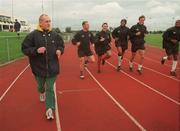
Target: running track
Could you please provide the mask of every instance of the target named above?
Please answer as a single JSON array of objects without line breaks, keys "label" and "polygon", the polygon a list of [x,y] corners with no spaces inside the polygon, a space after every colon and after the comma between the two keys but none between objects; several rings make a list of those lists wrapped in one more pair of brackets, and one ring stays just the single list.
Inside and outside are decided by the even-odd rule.
[{"label": "running track", "polygon": [[65,49],[65,53],[61,58],[61,75],[59,75],[55,85],[56,89],[57,103],[56,119],[53,121],[47,121],[44,116],[45,112],[44,103],[40,103],[35,81],[29,68],[27,59],[23,59],[2,67],[0,67],[0,130],[5,131],[56,131],[138,131],[142,130],[155,131],[180,131],[180,81],[179,64],[178,67],[178,75],[176,78],[169,75],[170,66],[171,62],[166,62],[165,66],[160,64],[160,57],[164,54],[163,50],[148,46],[146,52],[143,71],[143,73],[140,77],[136,71],[137,65],[134,63],[134,73],[129,73],[127,61],[131,53],[127,50],[123,63],[122,72],[116,72],[115,70],[117,55],[117,51],[113,48],[112,58],[107,61],[102,70],[101,74],[97,74],[97,68],[96,64],[89,64],[86,70],[85,79],[80,81],[79,76],[79,62],[76,53],[76,48],[68,43]]}]

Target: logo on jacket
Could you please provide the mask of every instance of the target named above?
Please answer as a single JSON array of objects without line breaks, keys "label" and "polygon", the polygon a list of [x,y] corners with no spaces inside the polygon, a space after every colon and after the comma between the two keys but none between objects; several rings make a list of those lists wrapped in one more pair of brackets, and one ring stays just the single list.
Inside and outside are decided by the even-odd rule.
[{"label": "logo on jacket", "polygon": [[86,36],[82,35],[80,36],[83,38]]},{"label": "logo on jacket", "polygon": [[89,34],[89,37],[91,37],[91,34]]}]

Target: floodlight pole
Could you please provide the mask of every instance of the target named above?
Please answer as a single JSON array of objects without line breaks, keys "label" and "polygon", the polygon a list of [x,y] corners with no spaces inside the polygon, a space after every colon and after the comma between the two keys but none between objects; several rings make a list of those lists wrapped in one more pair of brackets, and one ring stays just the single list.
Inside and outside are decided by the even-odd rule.
[{"label": "floodlight pole", "polygon": [[14,21],[14,13],[13,15],[14,11],[13,2],[14,4],[13,0],[11,0],[11,6],[12,10],[11,8],[12,13],[11,11],[12,15],[11,13],[12,17],[11,15],[11,21]]},{"label": "floodlight pole", "polygon": [[44,1],[42,0],[42,15],[44,12]]},{"label": "floodlight pole", "polygon": [[172,25],[174,25],[175,21],[174,23],[175,17],[172,17]]},{"label": "floodlight pole", "polygon": [[54,25],[54,0],[52,0],[52,28]]}]

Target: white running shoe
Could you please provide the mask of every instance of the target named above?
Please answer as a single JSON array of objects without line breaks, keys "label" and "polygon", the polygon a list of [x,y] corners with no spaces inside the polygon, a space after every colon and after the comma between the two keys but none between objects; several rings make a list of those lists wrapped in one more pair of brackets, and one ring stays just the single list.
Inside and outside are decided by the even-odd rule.
[{"label": "white running shoe", "polygon": [[45,93],[40,93],[40,102],[45,102]]},{"label": "white running shoe", "polygon": [[80,79],[84,79],[86,77],[84,75],[80,75]]},{"label": "white running shoe", "polygon": [[46,112],[46,114],[47,120],[54,119],[53,112],[51,108],[49,108]]}]

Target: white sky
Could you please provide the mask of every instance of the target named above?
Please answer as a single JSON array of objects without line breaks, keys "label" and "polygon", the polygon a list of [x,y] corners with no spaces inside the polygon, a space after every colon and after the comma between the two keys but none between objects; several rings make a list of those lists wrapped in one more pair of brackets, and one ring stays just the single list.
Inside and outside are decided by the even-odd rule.
[{"label": "white sky", "polygon": [[58,26],[61,29],[70,26],[74,29],[81,29],[81,22],[84,20],[88,20],[90,24],[91,29],[99,30],[103,22],[108,22],[110,26],[114,27],[119,26],[119,23],[122,18],[126,18],[128,21],[128,25],[129,27],[137,23],[138,17],[142,14],[146,16],[146,20],[145,24],[149,30],[155,30],[162,29],[164,30],[170,26],[174,25],[176,19],[180,19],[180,0],[5,0],[0,0],[0,14],[4,13],[12,16],[12,1],[13,1],[13,13],[14,17],[21,17],[27,19],[31,23],[37,23],[38,18],[42,11],[42,2],[43,4],[44,13],[46,13],[52,17],[53,15],[53,20],[54,26]]}]

